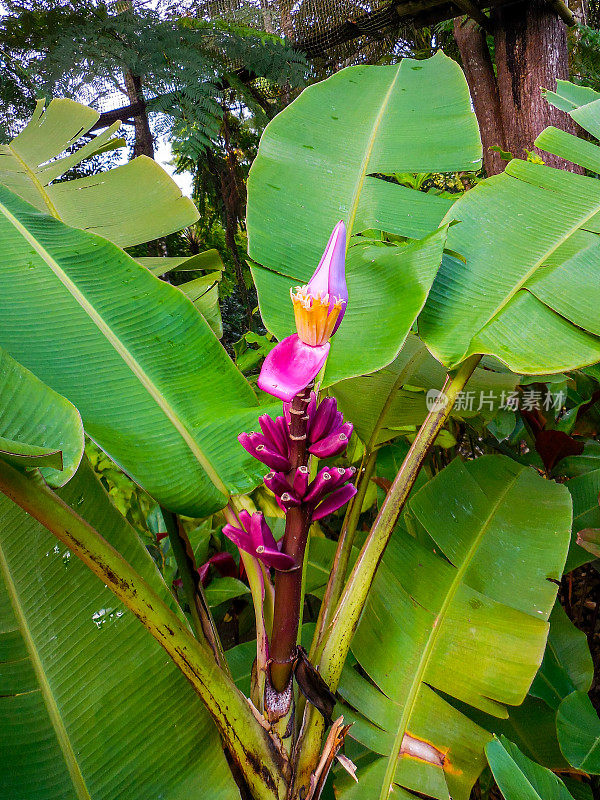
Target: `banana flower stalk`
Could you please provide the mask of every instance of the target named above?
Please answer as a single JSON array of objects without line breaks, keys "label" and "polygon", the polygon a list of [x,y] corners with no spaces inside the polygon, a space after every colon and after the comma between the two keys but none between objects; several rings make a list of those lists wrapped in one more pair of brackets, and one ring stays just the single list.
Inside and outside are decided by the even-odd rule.
[{"label": "banana flower stalk", "polygon": [[[349,441],[354,426],[345,422],[334,398],[326,398],[319,403],[310,386],[328,357],[331,337],[341,325],[348,301],[345,274],[346,233],[344,223],[340,221],[334,228],[322,258],[308,284],[291,289],[297,332],[283,340],[267,355],[258,380],[259,387],[283,401],[283,415],[273,419],[267,414],[259,418],[260,432],[241,433],[238,438],[241,445],[270,470],[263,480],[286,515],[285,534],[278,545],[261,514],[238,514],[239,525],[227,524],[222,531],[240,548],[245,563],[250,556],[257,567],[259,560],[265,570],[273,569],[275,584],[272,627],[269,635],[261,617],[264,597],[257,589],[253,592],[260,640],[257,652],[257,667],[264,695],[258,705],[280,737],[286,751],[291,752],[293,730],[293,677],[297,672],[299,653],[297,635],[301,614],[302,590],[302,569],[310,524],[338,510],[356,494],[353,467],[324,466],[311,481],[310,458],[331,458],[342,454]],[[319,679],[314,667],[303,661],[303,672],[313,670],[313,682]],[[296,674],[302,692],[308,685]],[[323,684],[324,694],[331,694]]]}]

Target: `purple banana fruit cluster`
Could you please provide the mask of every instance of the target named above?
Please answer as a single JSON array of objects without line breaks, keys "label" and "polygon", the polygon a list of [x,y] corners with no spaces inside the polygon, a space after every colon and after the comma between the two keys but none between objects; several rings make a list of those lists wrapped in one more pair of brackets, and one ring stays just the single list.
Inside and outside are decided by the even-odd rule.
[{"label": "purple banana fruit cluster", "polygon": [[274,493],[281,508],[285,511],[292,507],[304,505],[309,507],[312,521],[316,521],[337,510],[352,498],[356,492],[355,486],[347,482],[353,478],[356,470],[352,467],[346,469],[339,467],[326,467],[321,470],[312,482],[308,484],[308,475],[309,471],[307,467],[299,467],[292,486],[288,482],[282,473],[271,472],[264,479],[265,485]]},{"label": "purple banana fruit cluster", "polygon": [[[343,423],[343,415],[337,411],[336,398],[326,397],[317,408],[314,393],[307,408],[308,421],[307,430],[309,453],[319,458],[333,457],[342,453],[347,447],[353,428],[352,423]],[[290,420],[289,403],[284,403],[284,416],[279,416],[274,420],[267,415],[260,416],[259,423],[262,433],[243,433],[239,435],[238,440],[246,450],[258,460],[275,471],[286,473],[291,471],[289,427]]]},{"label": "purple banana fruit cluster", "polygon": [[[291,462],[292,442],[290,436],[290,403],[284,403],[284,414],[274,419],[267,415],[259,417],[261,432],[241,433],[237,439],[251,455],[271,469],[264,479],[265,485],[273,492],[280,507],[286,512],[292,508],[302,506],[307,510],[311,521],[317,521],[341,508],[356,494],[356,487],[350,482],[356,472],[355,468],[323,467],[311,482],[308,466],[300,466],[294,470]],[[314,392],[307,407],[307,451],[319,459],[337,456],[346,449],[353,429],[352,424],[343,422],[343,416],[338,410],[335,398],[327,397],[317,406]],[[280,570],[297,568],[290,556],[280,552],[271,532],[262,514],[258,512],[251,516],[245,511],[240,516],[241,529],[227,524],[222,531],[239,547],[259,559],[267,566]]]},{"label": "purple banana fruit cluster", "polygon": [[261,512],[250,513],[243,509],[239,514],[240,527],[228,523],[223,528],[223,532],[238,548],[260,560],[268,567],[284,571],[295,568],[294,558],[281,552],[273,535]]}]

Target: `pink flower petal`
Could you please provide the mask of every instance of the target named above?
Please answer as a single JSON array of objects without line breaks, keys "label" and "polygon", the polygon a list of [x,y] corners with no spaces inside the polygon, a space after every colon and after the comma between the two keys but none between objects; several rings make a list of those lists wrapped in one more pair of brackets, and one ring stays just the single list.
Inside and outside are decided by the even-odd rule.
[{"label": "pink flower petal", "polygon": [[293,334],[280,342],[267,356],[263,364],[258,380],[258,384],[261,389],[285,401],[290,401],[313,380],[324,364],[330,349],[329,342],[319,346],[309,346],[300,339],[297,334]]}]

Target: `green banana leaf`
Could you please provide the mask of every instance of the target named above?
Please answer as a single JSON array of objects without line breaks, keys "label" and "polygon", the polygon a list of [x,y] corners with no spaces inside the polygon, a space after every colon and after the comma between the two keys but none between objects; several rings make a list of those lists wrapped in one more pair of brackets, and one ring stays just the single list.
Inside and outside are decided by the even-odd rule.
[{"label": "green banana leaf", "polygon": [[[439,52],[433,58],[417,61],[406,58],[394,66],[352,66],[307,89],[266,127],[248,182],[248,246],[265,326],[280,339],[294,331],[289,286],[306,283],[319,261],[334,225],[343,218],[350,236],[372,228],[421,240],[437,228],[453,201],[401,186],[381,178],[381,173],[474,170],[481,164],[481,145],[466,82],[459,66]],[[420,266],[396,257],[365,249],[349,248],[347,264],[349,301],[345,319],[333,341],[325,378],[326,383],[376,370],[391,362],[400,348],[439,264],[439,251],[434,248],[419,252]]]},{"label": "green banana leaf", "polygon": [[528,694],[522,704],[508,708],[509,717],[503,720],[459,703],[453,704],[471,720],[484,729],[497,736],[505,736],[515,743],[528,758],[552,770],[568,770],[569,766],[560,749],[557,736],[556,723],[556,710],[551,708],[543,701]]},{"label": "green banana leaf", "polygon": [[233,679],[237,686],[245,695],[249,697],[251,693],[252,670],[256,657],[256,640],[252,640],[235,646],[226,651],[226,655],[228,663]]},{"label": "green banana leaf", "polygon": [[148,269],[153,274],[157,276],[161,276],[168,272],[174,271],[217,270],[223,271],[225,268],[219,252],[215,249],[211,249],[191,256],[167,257],[139,257],[135,259]]},{"label": "green banana leaf", "polygon": [[219,283],[222,278],[222,271],[214,271],[180,285],[176,287],[185,294],[203,316],[217,337],[221,338],[223,334],[223,327],[219,303]]},{"label": "green banana leaf", "polygon": [[586,105],[600,98],[600,94],[590,87],[574,84],[568,81],[562,80],[557,80],[555,93],[546,89],[542,90],[543,95],[550,104],[562,111],[569,112]]},{"label": "green banana leaf", "polygon": [[457,707],[477,724],[498,736],[505,736],[518,746],[527,757],[552,770],[568,770],[569,764],[561,750],[557,734],[557,711],[564,699],[577,690],[585,692],[590,688],[594,670],[586,636],[572,624],[557,598],[549,620],[550,628],[543,661],[526,698],[521,705],[508,708],[509,719],[499,719],[461,704]]},{"label": "green banana leaf", "polygon": [[495,718],[461,705],[461,710],[479,725],[499,736],[504,735],[517,745],[528,758],[552,770],[567,770],[569,765],[561,750],[557,734],[557,710],[563,700],[576,690],[587,691],[590,687],[593,674],[593,666],[586,636],[573,625],[557,600],[550,617],[550,628],[544,658],[526,699],[521,705],[509,708],[509,718],[504,720]]},{"label": "green banana leaf", "polygon": [[562,779],[564,783],[574,800],[595,800],[591,786],[581,780],[564,775],[563,775]]},{"label": "green banana leaf", "polygon": [[[3,797],[20,800],[146,800],[150,798],[232,800],[240,798],[224,758],[219,736],[197,695],[155,640],[81,561],[69,553],[48,531],[4,496],[0,496],[0,781]],[[134,530],[115,509],[85,460],[73,479],[59,494],[107,538],[168,603],[174,606],[171,595]]]},{"label": "green banana leaf", "polygon": [[222,603],[230,601],[235,598],[243,596],[249,593],[249,589],[247,585],[238,579],[231,577],[217,577],[211,581],[209,585],[205,590],[206,599],[210,607],[216,607]]},{"label": "green banana leaf", "polygon": [[255,424],[259,404],[249,384],[231,361],[203,318],[179,290],[156,278],[116,246],[98,236],[71,227],[41,212],[0,186],[0,248],[4,257],[0,267],[0,345],[44,382],[69,399],[80,411],[87,434],[130,476],[166,507],[190,516],[205,516],[226,504],[229,492],[245,492],[262,480],[257,464],[234,440],[240,431]]},{"label": "green banana leaf", "polygon": [[[358,782],[353,781],[349,775],[340,772],[335,782],[338,797],[348,800],[370,800],[377,797],[385,774],[386,763],[381,759],[372,760],[364,757],[356,761],[360,778]],[[391,796],[396,800],[415,800],[420,797],[395,784]]]},{"label": "green banana leaf", "polygon": [[212,249],[190,257],[154,257],[136,258],[137,262],[143,265],[154,275],[161,276],[168,272],[175,271],[192,271],[208,269],[213,270],[205,275],[177,286],[192,302],[204,317],[218,338],[222,338],[223,332],[222,321],[219,304],[218,284],[225,268],[218,250]]},{"label": "green banana leaf", "polygon": [[557,710],[563,700],[576,690],[586,693],[591,687],[594,669],[586,635],[571,622],[558,600],[550,617],[550,629],[543,661],[530,690],[532,696],[544,700],[550,708]]},{"label": "green banana leaf", "polygon": [[[322,599],[327,585],[338,543],[322,536],[310,535],[309,546],[306,564],[305,583],[305,593]],[[357,547],[353,547],[349,560],[349,571],[353,567],[359,551]]]},{"label": "green banana leaf", "polygon": [[564,482],[572,496],[573,506],[573,518],[572,541],[565,569],[565,573],[590,561],[592,557],[590,553],[578,544],[578,534],[585,529],[594,529],[600,527],[600,506],[599,502],[600,484],[600,443],[590,440],[585,443],[583,454],[576,456],[569,456],[560,461],[556,469],[556,474],[562,478],[567,478]]},{"label": "green banana leaf", "polygon": [[518,747],[503,736],[493,739],[486,747],[486,753],[492,772],[505,800],[574,800],[562,781],[548,769],[532,761],[521,753]]},{"label": "green banana leaf", "polygon": [[31,445],[0,437],[0,458],[14,466],[26,469],[42,467],[52,468],[55,474],[61,471],[63,463],[62,456],[62,451]]},{"label": "green banana leaf", "polygon": [[[451,368],[472,353],[494,354],[516,372],[542,374],[572,369],[600,361],[600,327],[597,310],[600,300],[597,266],[600,255],[600,180],[515,159],[509,163],[504,173],[487,179],[460,198],[444,221],[461,221],[449,229],[448,248],[462,255],[463,260],[446,255],[419,321],[419,332],[434,356]],[[540,148],[600,173],[600,147],[554,128],[547,128],[534,143]],[[584,107],[570,114],[595,135],[600,137],[600,100]]]},{"label": "green banana leaf", "polygon": [[70,402],[47,386],[0,348],[0,457],[21,468],[34,468],[39,467],[44,478],[52,486],[63,486],[75,473],[83,456],[84,438],[82,422],[77,410]]},{"label": "green banana leaf", "polygon": [[600,94],[591,88],[574,84],[564,80],[556,80],[556,93],[544,89],[543,94],[549,103],[559,109],[568,113],[578,124],[597,138],[600,136]]},{"label": "green banana leaf", "polygon": [[353,736],[384,758],[383,782],[374,797],[386,798],[393,784],[441,799],[466,800],[484,763],[483,749],[490,735],[453,705],[458,701],[497,717],[508,717],[506,705],[520,705],[542,660],[550,614],[558,587],[548,579],[561,577],[570,535],[571,505],[567,489],[502,456],[486,456],[471,462],[456,460],[423,487],[410,500],[410,510],[433,540],[435,550],[420,543],[398,526],[383,559],[352,645],[353,653],[370,682],[357,673],[343,675],[339,694],[364,722],[350,729]]},{"label": "green banana leaf", "polygon": [[568,762],[574,767],[587,773],[596,775],[600,774],[600,719],[586,691],[574,691],[563,700],[558,708],[556,720],[558,740],[562,751]]},{"label": "green banana leaf", "polygon": [[96,233],[123,247],[139,244],[174,232],[196,221],[199,215],[192,202],[183,196],[172,178],[152,159],[141,156],[101,174],[65,181],[56,180],[88,157],[126,145],[124,139],[111,138],[121,123],[115,123],[73,152],[69,152],[100,118],[99,112],[68,99],[54,99],[46,106],[44,100],[39,100],[31,122],[7,145],[0,145],[0,182],[40,210],[51,214],[69,225]]},{"label": "green banana leaf", "polygon": [[[353,422],[356,432],[365,443],[369,441],[377,424],[382,424],[375,445],[399,436],[399,428],[420,425],[428,414],[428,401],[432,400],[431,390],[439,390],[443,385],[446,375],[446,369],[434,359],[416,335],[409,333],[400,353],[391,364],[372,374],[341,381],[334,386],[332,390],[345,417]],[[464,418],[478,415],[492,417],[519,382],[519,377],[509,372],[496,372],[478,367],[471,378],[461,400],[452,411],[453,415]],[[409,386],[413,388],[399,388]]]}]

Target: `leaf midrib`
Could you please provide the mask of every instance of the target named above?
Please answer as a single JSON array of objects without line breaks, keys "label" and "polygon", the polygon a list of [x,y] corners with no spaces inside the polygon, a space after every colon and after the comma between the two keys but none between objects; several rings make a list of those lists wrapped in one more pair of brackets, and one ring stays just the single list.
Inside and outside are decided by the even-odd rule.
[{"label": "leaf midrib", "polygon": [[444,618],[462,583],[467,570],[501,504],[504,500],[509,490],[513,487],[522,472],[518,472],[506,486],[495,501],[478,534],[465,556],[461,565],[457,570],[441,607],[435,618],[427,642],[416,670],[413,682],[406,701],[392,749],[388,758],[388,762],[379,800],[388,800],[390,790],[396,770],[397,761],[403,738],[414,709],[415,702],[435,646],[444,624]]},{"label": "leaf midrib", "polygon": [[[378,131],[385,113],[389,104],[390,98],[400,73],[402,62],[396,68],[396,73],[382,101],[371,131],[352,195],[352,199],[350,203],[350,211],[347,224],[346,254],[349,248],[355,220],[360,202],[362,189],[367,175],[368,166],[370,162]],[[265,269],[283,277],[287,277],[293,280],[303,280],[296,277],[275,269],[258,264],[260,268]]]},{"label": "leaf midrib", "polygon": [[113,331],[109,325],[50,254],[9,210],[4,204],[0,203],[0,211],[42,259],[108,341],[163,412],[184,441],[215,487],[228,497],[229,492],[225,484],[184,423],[171,405],[146,373],[138,361]]},{"label": "leaf midrib", "polygon": [[[586,215],[583,220],[576,223],[544,254],[542,258],[535,262],[528,272],[506,296],[497,308],[493,311],[489,317],[484,323],[480,325],[476,333],[471,337],[467,353],[468,353],[475,337],[496,319],[504,310],[509,303],[517,293],[526,287],[525,285],[530,278],[533,277],[547,259],[553,255],[564,243],[594,217],[600,212],[600,202],[595,209],[595,210]],[[510,175],[505,172],[504,175],[517,181],[526,182],[514,175]],[[554,309],[550,309],[553,313],[557,313]],[[537,186],[538,190],[543,188]],[[574,324],[569,320],[570,324]]]},{"label": "leaf midrib", "polygon": [[353,230],[362,190],[367,173],[367,169],[371,158],[378,131],[387,108],[393,91],[401,70],[402,63],[401,61],[396,70],[396,73],[382,101],[369,138],[352,197],[347,227],[348,233],[346,245],[346,251],[348,249]]},{"label": "leaf midrib", "polygon": [[37,176],[35,172],[20,155],[16,149],[10,143],[8,147],[17,161],[21,166],[38,191],[52,216],[59,220],[62,219],[45,188]]},{"label": "leaf midrib", "polygon": [[3,550],[0,545],[0,569],[19,628],[27,650],[51,724],[53,728],[77,797],[81,800],[92,800],[63,720],[58,705],[47,677],[24,611]]},{"label": "leaf midrib", "polygon": [[[580,764],[580,768],[585,770],[588,766],[586,763],[588,760],[594,753],[600,745],[600,736],[595,736],[594,740],[587,751],[582,759]],[[593,769],[595,764],[592,764]]]},{"label": "leaf midrib", "polygon": [[530,798],[530,800],[545,800],[543,798],[524,772],[514,759],[508,754],[513,764],[516,768],[523,781],[533,792],[534,798]]}]

